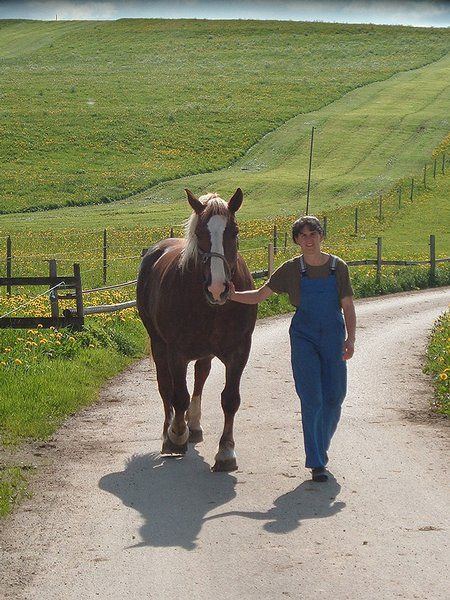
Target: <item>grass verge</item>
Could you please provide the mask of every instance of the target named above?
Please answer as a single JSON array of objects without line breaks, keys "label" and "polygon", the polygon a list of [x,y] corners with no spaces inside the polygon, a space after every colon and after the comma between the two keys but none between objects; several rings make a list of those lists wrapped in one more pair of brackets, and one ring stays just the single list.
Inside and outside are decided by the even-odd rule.
[{"label": "grass verge", "polygon": [[[14,455],[14,449],[26,440],[45,440],[58,428],[69,415],[92,403],[98,398],[99,390],[106,381],[121,371],[136,358],[143,356],[147,345],[146,334],[138,319],[123,320],[116,318],[109,320],[107,325],[94,319],[82,333],[72,335],[62,331],[53,333],[54,339],[48,330],[44,333],[32,329],[15,345],[7,346],[9,363],[2,365],[2,376],[0,380],[0,439],[2,446],[8,448],[8,455]],[[0,449],[0,517],[8,514],[17,502],[27,494],[27,483],[26,468],[18,464],[4,464]],[[27,340],[36,344],[27,352]],[[11,342],[14,332],[9,331]],[[55,348],[60,353],[52,355]]]},{"label": "grass verge", "polygon": [[426,363],[424,368],[424,372],[432,375],[435,393],[435,401],[437,410],[443,414],[450,416],[450,311],[446,311],[435,323],[434,327],[431,333],[427,350]]}]

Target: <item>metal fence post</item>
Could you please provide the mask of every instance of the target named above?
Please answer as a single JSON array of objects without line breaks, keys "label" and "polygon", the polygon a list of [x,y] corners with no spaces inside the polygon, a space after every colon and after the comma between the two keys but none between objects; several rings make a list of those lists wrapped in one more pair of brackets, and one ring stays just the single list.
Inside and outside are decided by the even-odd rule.
[{"label": "metal fence post", "polygon": [[103,236],[103,284],[106,284],[107,280],[107,231],[108,230],[104,229]]},{"label": "metal fence post", "polygon": [[429,280],[432,285],[434,285],[436,281],[436,263],[435,240],[435,235],[430,235],[430,239],[429,243],[430,249],[430,271]]},{"label": "metal fence post", "polygon": [[274,250],[273,243],[269,243],[268,248],[268,274],[269,278],[272,274],[274,269]]},{"label": "metal fence post", "polygon": [[382,257],[382,238],[378,236],[377,241],[377,252],[376,279],[378,283],[379,283],[381,279]]},{"label": "metal fence post", "polygon": [[358,233],[358,207],[356,207],[355,210],[354,228],[354,232],[356,236]]},{"label": "metal fence post", "polygon": [[[12,246],[11,237],[9,236],[7,237],[6,260],[6,277],[11,279],[12,275]],[[6,287],[7,287],[7,298],[11,297],[11,285],[8,284]]]},{"label": "metal fence post", "polygon": [[413,200],[414,186],[414,178],[412,178],[411,185],[410,195],[410,199],[411,201]]},{"label": "metal fence post", "polygon": [[278,238],[277,225],[275,224],[273,228],[273,241],[274,255],[278,254],[277,253],[277,246]]}]

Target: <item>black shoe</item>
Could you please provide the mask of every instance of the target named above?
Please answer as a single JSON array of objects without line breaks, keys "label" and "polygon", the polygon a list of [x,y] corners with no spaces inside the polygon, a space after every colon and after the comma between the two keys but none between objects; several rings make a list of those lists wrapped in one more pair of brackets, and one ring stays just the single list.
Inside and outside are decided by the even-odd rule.
[{"label": "black shoe", "polygon": [[323,467],[312,468],[312,480],[316,482],[324,482],[328,481],[329,478],[325,468]]}]

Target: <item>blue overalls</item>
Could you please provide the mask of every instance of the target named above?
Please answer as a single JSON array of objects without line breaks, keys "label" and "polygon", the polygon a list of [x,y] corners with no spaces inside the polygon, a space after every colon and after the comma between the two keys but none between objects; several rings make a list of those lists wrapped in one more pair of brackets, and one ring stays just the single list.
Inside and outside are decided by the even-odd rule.
[{"label": "blue overalls", "polygon": [[330,274],[326,277],[314,279],[308,277],[303,255],[300,259],[301,277],[301,291],[300,304],[293,317],[289,331],[291,342],[291,361],[296,390],[300,398],[307,469],[325,466],[328,460],[327,452],[341,414],[341,406],[346,394],[347,382],[346,361],[342,359],[345,336],[345,327],[339,299],[336,277],[336,257],[331,256]]}]

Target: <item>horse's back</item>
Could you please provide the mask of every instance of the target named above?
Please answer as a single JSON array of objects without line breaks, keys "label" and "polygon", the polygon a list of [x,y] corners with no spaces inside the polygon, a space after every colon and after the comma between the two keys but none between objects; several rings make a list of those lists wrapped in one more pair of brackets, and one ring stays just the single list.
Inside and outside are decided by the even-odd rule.
[{"label": "horse's back", "polygon": [[152,307],[154,307],[159,293],[163,274],[175,270],[178,264],[180,255],[185,246],[185,240],[178,238],[168,238],[160,241],[149,248],[142,260],[137,281],[137,308],[140,316],[146,328],[152,314]]}]

